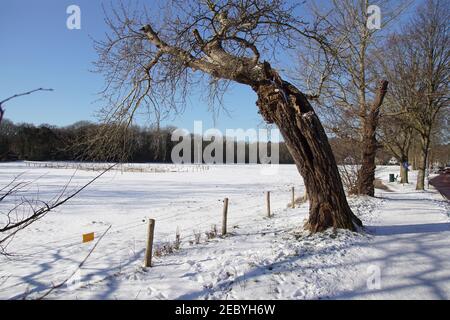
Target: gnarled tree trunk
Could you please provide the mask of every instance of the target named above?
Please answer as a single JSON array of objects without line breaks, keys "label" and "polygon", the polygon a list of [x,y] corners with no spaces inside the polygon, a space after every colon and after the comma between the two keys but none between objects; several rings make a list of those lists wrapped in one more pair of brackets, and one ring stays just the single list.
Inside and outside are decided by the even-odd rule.
[{"label": "gnarled tree trunk", "polygon": [[375,171],[376,167],[375,162],[377,148],[376,131],[376,126],[378,115],[373,115],[375,114],[371,113],[366,117],[366,123],[364,127],[364,134],[362,142],[363,150],[361,167],[358,173],[357,186],[358,194],[363,195],[374,196],[374,189]]},{"label": "gnarled tree trunk", "polygon": [[364,122],[362,144],[363,148],[361,168],[358,172],[357,186],[358,194],[363,195],[374,196],[374,191],[375,170],[376,168],[375,161],[378,144],[376,137],[376,130],[378,125],[380,110],[382,104],[387,90],[388,82],[386,81],[381,81],[377,91],[377,95],[368,114],[366,116]]},{"label": "gnarled tree trunk", "polygon": [[349,207],[335,160],[325,132],[314,110],[304,95],[291,84],[278,78],[276,73],[272,69],[271,73],[275,73],[273,81],[266,81],[256,84],[252,87],[258,96],[257,104],[262,115],[266,121],[277,125],[286,143],[306,186],[310,205],[309,219],[305,227],[312,232],[319,232],[331,228],[341,228],[353,230],[362,225],[361,221],[354,215]]}]

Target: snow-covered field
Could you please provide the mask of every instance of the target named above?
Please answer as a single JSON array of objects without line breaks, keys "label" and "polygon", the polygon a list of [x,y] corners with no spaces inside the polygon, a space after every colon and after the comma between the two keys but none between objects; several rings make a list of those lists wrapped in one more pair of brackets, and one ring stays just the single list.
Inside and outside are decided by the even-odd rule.
[{"label": "snow-covered field", "polygon": [[[82,268],[66,284],[49,295],[49,299],[327,299],[427,298],[450,299],[450,231],[449,206],[436,191],[416,192],[413,185],[388,184],[392,192],[378,190],[377,198],[350,198],[351,206],[366,224],[366,232],[358,234],[341,231],[309,236],[300,229],[307,216],[307,204],[295,209],[286,208],[291,196],[290,190],[293,185],[299,197],[305,190],[294,165],[282,165],[276,175],[267,175],[267,170],[257,165],[210,166],[207,170],[190,170],[174,172],[110,172],[71,201],[18,235],[7,249],[15,255],[8,257],[0,256],[0,299],[38,298],[51,287],[66,279],[85,257],[95,243],[81,244],[82,233],[95,232],[97,239],[108,227],[112,226]],[[22,163],[0,164],[0,185],[4,185],[17,175],[23,173],[21,179],[36,180],[28,193],[44,200],[55,196],[74,173],[74,169],[64,169],[29,167]],[[155,240],[156,246],[173,241],[179,228],[182,241],[180,251],[154,258],[154,268],[142,269],[148,218],[156,219]],[[206,239],[205,233],[215,224],[220,232],[224,197],[229,197],[229,237]],[[96,174],[91,171],[79,170],[72,179],[71,188],[81,185]],[[387,184],[388,173],[397,173],[397,167],[381,167],[376,174]],[[265,191],[271,191],[272,218],[266,218]],[[200,244],[193,243],[194,233],[202,233]],[[412,172],[411,181],[416,177]]]}]

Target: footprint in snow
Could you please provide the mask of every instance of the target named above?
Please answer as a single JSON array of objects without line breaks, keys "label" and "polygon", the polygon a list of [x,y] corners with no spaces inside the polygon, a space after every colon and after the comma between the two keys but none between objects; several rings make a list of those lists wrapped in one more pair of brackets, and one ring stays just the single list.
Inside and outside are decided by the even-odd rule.
[{"label": "footprint in snow", "polygon": [[298,289],[293,293],[292,297],[295,299],[305,298],[303,297],[305,297],[305,293],[304,290]]},{"label": "footprint in snow", "polygon": [[159,292],[155,297],[156,299],[161,300],[167,300],[168,298],[169,297],[165,294],[161,292]]},{"label": "footprint in snow", "polygon": [[147,296],[149,297],[153,296],[153,295],[156,291],[155,289],[151,287],[147,287]]},{"label": "footprint in snow", "polygon": [[185,263],[190,265],[193,266],[196,262],[197,261],[191,260],[187,260]]},{"label": "footprint in snow", "polygon": [[193,280],[197,274],[198,273],[191,272],[187,272],[189,273],[184,273],[186,274],[182,275],[182,278],[187,278],[191,280]]}]

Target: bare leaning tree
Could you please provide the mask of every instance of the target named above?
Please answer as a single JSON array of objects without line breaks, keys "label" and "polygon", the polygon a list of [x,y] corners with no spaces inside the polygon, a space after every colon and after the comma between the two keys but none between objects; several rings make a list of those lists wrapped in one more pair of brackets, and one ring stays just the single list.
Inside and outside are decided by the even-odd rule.
[{"label": "bare leaning tree", "polygon": [[118,125],[129,124],[141,106],[150,106],[158,110],[175,110],[194,87],[205,83],[215,96],[221,96],[230,83],[238,83],[246,86],[255,92],[258,98],[256,104],[264,120],[278,127],[304,180],[310,202],[310,213],[306,228],[312,232],[319,232],[331,227],[354,230],[362,223],[349,208],[333,154],[323,127],[305,94],[281,77],[279,73],[266,59],[275,59],[278,51],[294,48],[299,38],[307,37],[326,45],[324,38],[306,24],[295,14],[302,8],[283,0],[221,0],[186,1],[172,0],[165,1],[163,7],[149,11],[144,8],[136,10],[123,6],[113,9],[106,20],[111,30],[107,38],[96,43],[99,58],[97,63],[98,71],[105,75],[107,82],[106,98],[111,102],[105,112],[104,121]]}]

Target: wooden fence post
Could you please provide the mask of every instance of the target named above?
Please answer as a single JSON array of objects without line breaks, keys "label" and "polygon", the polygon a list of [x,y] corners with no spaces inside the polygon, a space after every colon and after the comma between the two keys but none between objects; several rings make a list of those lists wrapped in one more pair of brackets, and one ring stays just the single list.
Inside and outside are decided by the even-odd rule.
[{"label": "wooden fence post", "polygon": [[228,203],[228,198],[225,198],[224,201],[223,213],[222,230],[222,236],[225,236],[227,233],[227,221]]},{"label": "wooden fence post", "polygon": [[154,219],[149,219],[148,230],[147,246],[146,250],[144,267],[151,267],[152,265],[152,251],[154,235],[155,221]]},{"label": "wooden fence post", "polygon": [[296,188],[292,187],[292,208],[296,207],[295,206],[295,189]]},{"label": "wooden fence post", "polygon": [[267,211],[267,215],[270,219],[271,215],[270,202],[270,191],[269,191],[267,192],[266,193],[266,199]]}]

